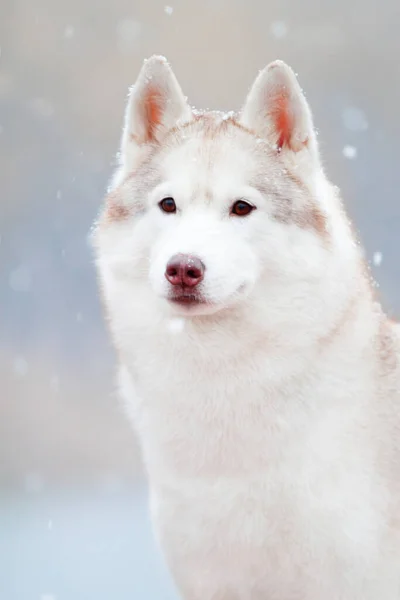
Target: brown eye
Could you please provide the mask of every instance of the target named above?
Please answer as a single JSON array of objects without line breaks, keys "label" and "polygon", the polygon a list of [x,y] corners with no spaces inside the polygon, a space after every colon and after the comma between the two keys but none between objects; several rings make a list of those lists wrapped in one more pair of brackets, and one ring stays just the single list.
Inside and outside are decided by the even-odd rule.
[{"label": "brown eye", "polygon": [[246,202],[242,200],[237,200],[233,205],[231,209],[231,214],[242,217],[246,216],[252,212],[255,208],[255,207]]},{"label": "brown eye", "polygon": [[159,204],[159,208],[160,206],[161,210],[167,213],[175,213],[176,211],[176,205],[174,199],[171,197],[166,197],[168,198],[164,198]]}]

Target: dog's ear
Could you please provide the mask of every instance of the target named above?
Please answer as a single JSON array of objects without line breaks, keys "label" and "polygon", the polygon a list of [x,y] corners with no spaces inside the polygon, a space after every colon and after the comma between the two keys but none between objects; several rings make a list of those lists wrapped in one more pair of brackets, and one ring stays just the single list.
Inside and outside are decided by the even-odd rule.
[{"label": "dog's ear", "polygon": [[141,146],[159,142],[165,132],[182,122],[190,120],[192,113],[175,76],[165,58],[160,56],[154,56],[145,61],[137,80],[131,89],[126,110],[124,128],[121,145],[121,162],[126,167],[132,167],[136,156]]},{"label": "dog's ear", "polygon": [[294,73],[283,61],[274,61],[259,73],[249,93],[242,111],[241,118],[242,123],[261,137],[267,140],[279,151],[289,150],[296,153],[307,148],[313,156],[317,157],[317,146],[310,109]]}]

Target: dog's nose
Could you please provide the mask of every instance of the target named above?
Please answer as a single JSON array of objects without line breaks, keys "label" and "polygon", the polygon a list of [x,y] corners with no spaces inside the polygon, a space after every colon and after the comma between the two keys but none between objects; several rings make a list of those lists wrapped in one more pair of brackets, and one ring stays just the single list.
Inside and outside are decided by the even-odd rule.
[{"label": "dog's nose", "polygon": [[203,280],[205,268],[200,259],[194,256],[183,254],[175,254],[168,262],[165,273],[165,277],[172,285],[177,286],[195,287]]}]

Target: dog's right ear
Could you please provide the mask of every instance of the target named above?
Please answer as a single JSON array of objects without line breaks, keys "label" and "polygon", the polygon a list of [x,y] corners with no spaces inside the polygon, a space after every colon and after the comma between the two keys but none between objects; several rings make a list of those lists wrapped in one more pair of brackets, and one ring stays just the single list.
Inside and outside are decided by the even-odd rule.
[{"label": "dog's right ear", "polygon": [[158,143],[167,131],[182,122],[190,120],[192,112],[173,72],[165,58],[161,56],[154,56],[145,61],[137,80],[130,91],[125,117],[125,121],[120,153],[121,163],[125,173],[134,167],[135,161],[143,146]]}]

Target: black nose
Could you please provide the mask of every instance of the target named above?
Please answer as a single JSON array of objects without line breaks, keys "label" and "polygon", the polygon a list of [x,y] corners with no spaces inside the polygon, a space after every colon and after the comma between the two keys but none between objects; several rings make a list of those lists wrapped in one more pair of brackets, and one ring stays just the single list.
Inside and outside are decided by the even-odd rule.
[{"label": "black nose", "polygon": [[205,268],[201,260],[195,256],[183,254],[175,254],[168,262],[165,273],[165,277],[172,285],[192,288],[198,285],[203,280]]}]

